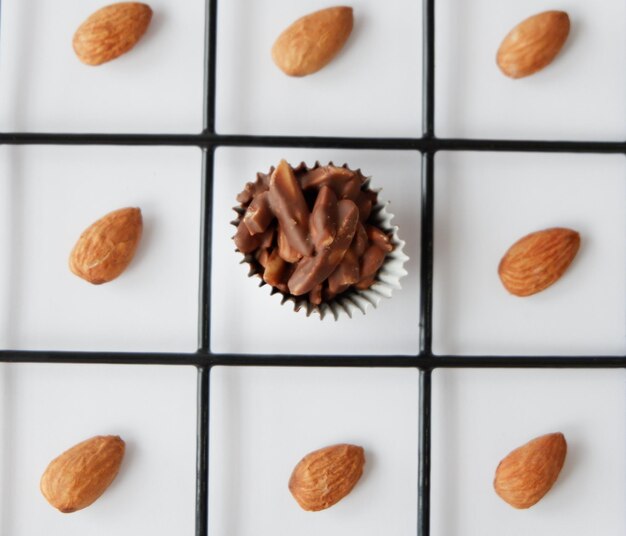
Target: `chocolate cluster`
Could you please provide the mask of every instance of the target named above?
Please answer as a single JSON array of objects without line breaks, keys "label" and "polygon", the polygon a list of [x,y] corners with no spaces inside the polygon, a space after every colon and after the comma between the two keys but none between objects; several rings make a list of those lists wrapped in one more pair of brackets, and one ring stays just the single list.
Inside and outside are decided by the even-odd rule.
[{"label": "chocolate cluster", "polygon": [[366,178],[359,172],[343,167],[318,165],[311,169],[302,164],[294,169],[284,160],[268,174],[258,173],[256,182],[249,182],[237,197],[239,217],[234,241],[239,251],[243,253],[265,282],[286,295],[307,297],[310,303],[316,305],[333,300],[337,296],[351,289],[364,290],[373,284],[387,254],[394,250],[390,235],[375,225],[372,211],[377,202],[377,193],[367,188]]}]

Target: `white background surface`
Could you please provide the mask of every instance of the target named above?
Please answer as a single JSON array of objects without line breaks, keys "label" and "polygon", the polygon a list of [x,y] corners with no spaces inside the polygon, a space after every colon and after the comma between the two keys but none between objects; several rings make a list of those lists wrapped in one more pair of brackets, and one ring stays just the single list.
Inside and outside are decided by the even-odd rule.
[{"label": "white background surface", "polygon": [[[5,195],[0,198],[2,224],[0,233],[0,347],[15,349],[151,351],[195,351],[197,344],[201,167],[201,151],[196,148],[162,148],[3,146],[0,150],[0,188]],[[84,229],[109,212],[127,206],[141,207],[144,223],[144,232],[134,259],[123,274],[111,282],[95,287],[71,273],[67,264],[70,253]]]},{"label": "white background surface", "polygon": [[[586,155],[441,152],[436,156],[433,322],[433,348],[436,353],[545,355],[550,354],[581,355],[625,354],[626,349],[626,215],[624,208],[626,197],[626,162],[622,155]],[[506,251],[516,241],[531,232],[555,226],[570,227],[581,234],[581,249],[563,277],[552,286],[533,296],[522,298],[509,294],[502,285],[497,273],[498,264]]]},{"label": "white background surface", "polygon": [[[623,507],[626,500],[626,463],[624,457],[626,446],[624,382],[626,378],[623,370],[440,370],[434,372],[432,411],[431,535],[436,536],[528,536],[551,536],[555,534],[621,536],[626,532],[626,520]],[[539,503],[527,510],[516,510],[500,499],[493,490],[492,483],[498,463],[511,451],[537,436],[560,431],[566,436],[568,450],[564,466],[555,485]]]},{"label": "white background surface", "polygon": [[[405,354],[418,352],[420,203],[419,198],[421,157],[418,152],[282,149],[222,148],[216,152],[214,193],[211,348],[213,352],[254,353]],[[236,252],[232,238],[236,228],[229,223],[237,217],[232,207],[237,205],[236,196],[244,187],[246,182],[255,180],[257,171],[267,172],[272,165],[277,165],[282,157],[294,165],[304,160],[311,166],[318,160],[324,163],[332,160],[338,165],[345,163],[355,169],[360,167],[364,175],[373,177],[370,186],[374,189],[382,188],[378,199],[389,202],[387,209],[394,217],[391,224],[399,226],[398,237],[406,242],[405,252],[411,259],[404,265],[408,275],[399,280],[403,289],[394,290],[390,299],[383,298],[376,309],[369,308],[364,315],[357,311],[351,319],[346,316],[335,322],[331,316],[322,321],[315,314],[307,318],[304,311],[295,313],[291,304],[280,305],[280,294],[270,295],[270,286],[259,287],[259,277],[248,278],[248,265],[239,264],[243,256]]]},{"label": "white background surface", "polygon": [[[0,533],[4,536],[62,535],[67,536],[135,536],[141,534],[194,534],[195,498],[196,370],[192,367],[69,365],[16,365],[0,364]],[[75,444],[96,435],[119,435],[126,443],[126,451],[118,476],[102,496],[88,508],[71,514],[62,514],[48,504],[39,491],[40,478],[50,461]]]},{"label": "white background surface", "polygon": [[[240,148],[217,150],[214,187],[211,349],[216,352],[415,354],[418,350],[420,211],[420,155],[414,152]],[[87,147],[2,147],[0,155],[0,348],[191,351],[197,347],[200,163],[199,149]],[[439,353],[625,353],[626,341],[625,163],[622,156],[440,153],[436,159],[434,346]],[[413,370],[255,369],[216,368],[211,375],[211,536],[339,534],[414,536],[417,517],[417,372]],[[192,535],[195,491],[195,371],[189,368],[0,365],[0,535]],[[626,490],[623,371],[437,371],[433,378],[432,536],[495,536],[577,534],[624,535]],[[96,69],[80,64],[70,47],[73,32],[102,2],[95,0],[3,0],[0,34],[0,130],[92,132],[197,132],[201,131],[205,0],[153,0],[155,15],[149,31],[132,52]],[[325,6],[315,2],[219,0],[217,127],[220,133],[386,136],[421,135],[421,2],[355,0],[355,30],[343,51],[327,68],[305,79],[286,78],[271,62],[270,47],[280,32],[298,17]],[[626,8],[624,2],[572,0],[549,8],[569,10],[573,23],[571,37],[556,63],[529,79],[512,81],[500,74],[493,58],[502,38],[519,20],[546,7],[542,2],[436,0],[436,128],[439,136],[590,139],[625,139],[626,113]],[[388,205],[410,258],[401,288],[375,310],[336,323],[298,315],[250,278],[232,243],[235,196],[248,181],[281,159],[344,162],[363,169]],[[70,517],[55,512],[40,496],[37,483],[47,463],[66,448],[97,433],[120,433],[129,446],[119,479],[95,505]],[[546,292],[523,301],[505,294],[496,276],[497,263],[508,246],[528,232],[559,223],[579,228],[584,243],[567,276]],[[145,233],[134,263],[117,281],[92,288],[69,272],[66,259],[81,230],[112,209],[139,204],[144,212]],[[509,451],[537,435],[558,429],[566,433],[571,448],[562,477],[552,493],[528,513],[513,511],[491,492],[495,464]],[[285,487],[292,468],[305,453],[340,440],[363,444],[367,454],[366,474],[353,493],[335,507],[315,515],[301,511]]]},{"label": "white background surface", "polygon": [[0,131],[197,133],[202,130],[205,0],[150,0],[153,18],[147,32],[130,52],[108,63],[95,67],[82,64],[76,57],[72,47],[72,38],[79,25],[96,10],[111,2],[96,0],[9,0],[2,2],[0,62]]},{"label": "white background surface", "polygon": [[[209,532],[216,535],[243,536],[271,535],[276,536],[299,536],[356,534],[367,536],[390,534],[397,536],[415,536],[417,520],[417,438],[418,376],[417,370],[317,368],[294,369],[280,368],[240,368],[218,367],[212,371],[211,410],[209,516]],[[366,460],[363,475],[351,493],[333,507],[320,512],[304,512],[289,493],[287,484],[293,468],[307,452],[338,443],[351,443],[364,447]]]},{"label": "white background surface", "polygon": [[[435,17],[436,55],[436,134],[441,137],[624,140],[626,136],[626,69],[626,2],[607,0],[591,2],[580,0],[561,0],[555,3],[547,3],[542,0],[471,0],[437,0]],[[549,9],[564,10],[570,15],[571,25],[570,35],[559,55],[551,65],[536,74],[517,80],[509,79],[500,72],[495,60],[500,43],[513,27],[530,16]]]},{"label": "white background surface", "polygon": [[219,133],[241,134],[327,135],[356,136],[419,136],[421,132],[421,70],[422,10],[420,2],[400,0],[355,0],[347,4],[354,8],[354,29],[342,51],[323,70],[303,78],[288,77],[274,65],[270,53],[273,43],[282,31],[299,18],[312,12],[338,4],[307,0],[296,2],[285,0],[256,0],[252,2],[227,0],[220,3],[218,11],[217,76],[217,129]]}]

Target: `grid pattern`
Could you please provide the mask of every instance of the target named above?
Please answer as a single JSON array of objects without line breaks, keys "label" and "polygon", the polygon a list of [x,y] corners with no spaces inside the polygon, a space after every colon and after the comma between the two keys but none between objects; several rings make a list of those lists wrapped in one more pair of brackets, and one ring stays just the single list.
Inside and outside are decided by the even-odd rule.
[{"label": "grid pattern", "polygon": [[[146,146],[195,146],[203,149],[203,182],[201,225],[201,253],[198,328],[198,350],[194,353],[71,352],[0,350],[0,363],[56,363],[170,365],[175,366],[194,365],[198,370],[197,402],[196,513],[195,536],[207,536],[208,530],[209,389],[211,368],[218,365],[254,366],[324,367],[329,365],[348,367],[400,367],[419,369],[419,375],[418,510],[417,535],[430,535],[430,487],[431,373],[437,367],[480,368],[626,368],[626,356],[476,356],[434,355],[432,351],[433,238],[434,234],[434,156],[439,151],[500,151],[574,153],[607,153],[626,154],[626,142],[587,142],[487,139],[443,139],[435,137],[435,0],[423,0],[423,116],[422,135],[414,138],[371,138],[222,135],[215,133],[216,95],[216,49],[218,0],[206,0],[204,131],[196,135],[171,135],[31,133],[0,133],[0,145],[109,145]],[[215,149],[224,146],[383,149],[413,150],[422,154],[421,195],[422,208],[419,349],[418,355],[400,356],[378,355],[371,356],[214,354],[210,352],[211,299],[210,277],[211,267],[211,232]]]}]

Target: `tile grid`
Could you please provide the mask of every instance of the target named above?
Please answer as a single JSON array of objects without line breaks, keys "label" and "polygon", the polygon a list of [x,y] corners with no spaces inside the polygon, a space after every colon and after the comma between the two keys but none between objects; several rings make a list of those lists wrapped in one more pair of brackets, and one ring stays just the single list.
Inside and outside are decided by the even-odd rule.
[{"label": "tile grid", "polygon": [[[423,121],[421,138],[363,138],[221,135],[215,132],[216,93],[215,89],[218,0],[206,0],[206,39],[204,131],[196,135],[180,135],[28,133],[0,133],[0,144],[174,146],[196,146],[203,149],[203,170],[200,284],[199,300],[198,351],[194,353],[167,353],[22,351],[0,350],[0,362],[15,363],[37,362],[60,363],[154,364],[197,367],[197,373],[196,536],[208,536],[208,485],[209,393],[211,367],[219,365],[244,366],[296,366],[398,367],[417,368],[420,372],[418,475],[418,536],[428,536],[430,532],[430,468],[431,372],[438,367],[571,368],[626,368],[626,356],[534,356],[434,356],[432,352],[432,319],[434,208],[434,172],[435,154],[441,150],[607,153],[626,154],[626,142],[584,142],[520,140],[439,139],[435,137],[434,101],[435,97],[434,67],[435,63],[435,0],[423,0]],[[210,309],[211,233],[215,150],[221,146],[389,149],[413,150],[422,153],[421,185],[422,193],[421,277],[420,284],[420,353],[415,356],[330,356],[276,355],[272,356],[212,354],[210,350]]]}]

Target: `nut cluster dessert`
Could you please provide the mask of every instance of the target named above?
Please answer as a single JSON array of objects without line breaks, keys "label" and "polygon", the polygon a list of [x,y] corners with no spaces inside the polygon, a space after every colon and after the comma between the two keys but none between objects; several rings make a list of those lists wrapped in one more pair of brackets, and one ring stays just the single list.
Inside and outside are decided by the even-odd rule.
[{"label": "nut cluster dessert", "polygon": [[373,284],[387,254],[394,250],[390,234],[376,225],[374,217],[378,194],[367,187],[367,179],[358,171],[332,165],[309,168],[303,163],[294,169],[284,160],[268,174],[258,173],[256,182],[248,182],[237,198],[241,205],[236,209],[240,215],[234,240],[238,250],[246,255],[246,259],[266,283],[288,296],[306,297],[311,304],[318,305],[327,302],[350,290],[365,290]]}]

